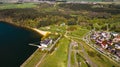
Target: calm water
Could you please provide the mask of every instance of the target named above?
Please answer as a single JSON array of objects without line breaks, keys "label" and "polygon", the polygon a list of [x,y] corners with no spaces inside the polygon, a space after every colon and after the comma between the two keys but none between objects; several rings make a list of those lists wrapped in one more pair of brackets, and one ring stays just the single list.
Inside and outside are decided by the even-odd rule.
[{"label": "calm water", "polygon": [[36,33],[32,31],[27,30],[22,28],[17,27],[6,23],[0,22],[0,67],[18,67],[32,54],[37,48],[38,47],[29,46],[28,43],[32,43],[40,40],[40,35],[39,35]]}]

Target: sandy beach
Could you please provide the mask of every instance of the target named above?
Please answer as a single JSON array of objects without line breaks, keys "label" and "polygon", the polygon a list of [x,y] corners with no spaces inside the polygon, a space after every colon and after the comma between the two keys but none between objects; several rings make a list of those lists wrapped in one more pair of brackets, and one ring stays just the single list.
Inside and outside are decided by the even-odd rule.
[{"label": "sandy beach", "polygon": [[44,36],[48,34],[49,33],[51,32],[45,31],[43,31],[36,28],[32,28],[33,30]]}]

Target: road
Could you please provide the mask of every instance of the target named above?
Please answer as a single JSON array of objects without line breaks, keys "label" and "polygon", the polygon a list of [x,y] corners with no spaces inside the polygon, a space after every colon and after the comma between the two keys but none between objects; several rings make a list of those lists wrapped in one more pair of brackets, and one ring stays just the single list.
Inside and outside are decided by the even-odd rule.
[{"label": "road", "polygon": [[99,67],[94,63],[92,62],[84,48],[82,43],[79,42],[81,47],[82,47],[82,52],[83,50],[84,56],[85,58],[87,63],[92,67]]},{"label": "road", "polygon": [[66,66],[71,67],[71,53],[72,45],[74,44],[73,41],[69,44],[68,58],[68,65]]},{"label": "road", "polygon": [[47,54],[48,53],[45,53],[40,60],[36,65],[35,67],[39,67],[40,64]]},{"label": "road", "polygon": [[90,40],[89,35],[90,37],[91,32],[89,32],[85,35],[87,36],[84,36],[82,40],[85,42],[86,42],[86,44],[101,54],[107,58],[115,63],[120,66],[116,61],[117,60],[110,58],[113,57],[109,55],[105,52],[102,52],[97,49],[94,45],[90,44]]},{"label": "road", "polygon": [[[77,42],[81,44],[80,45],[82,48],[82,52],[83,52],[87,63],[92,67],[99,67],[94,63],[92,62],[88,55],[83,46],[84,45],[80,43],[82,42]],[[72,67],[70,66],[71,64],[71,49],[72,45],[75,45],[77,43],[74,41],[73,40],[70,44],[69,48],[68,57],[68,67]],[[73,50],[76,52],[81,51],[79,50]],[[72,39],[71,38],[71,40],[72,40]]]},{"label": "road", "polygon": [[[72,42],[70,43],[68,56],[68,67],[70,67],[71,62],[70,64],[71,61],[70,58],[71,58],[70,54],[71,56],[71,45],[75,45],[76,44],[75,40],[74,42],[73,39],[70,38],[75,38],[83,40],[82,39],[82,38],[75,37],[69,36],[67,36],[67,30],[65,34],[64,36],[69,39],[73,41]],[[81,47],[82,47],[82,50],[86,59],[87,63],[92,67],[97,67],[97,65],[90,60],[92,59],[89,58],[87,53],[84,49],[83,45],[79,42]],[[77,50],[74,51],[77,52]],[[67,27],[65,28],[67,29]]]}]

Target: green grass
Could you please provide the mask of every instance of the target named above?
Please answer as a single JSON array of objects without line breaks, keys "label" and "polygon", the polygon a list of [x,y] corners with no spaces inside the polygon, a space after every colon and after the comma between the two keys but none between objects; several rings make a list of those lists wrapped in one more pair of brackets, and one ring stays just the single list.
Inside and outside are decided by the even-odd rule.
[{"label": "green grass", "polygon": [[32,8],[37,6],[33,3],[29,3],[17,4],[10,3],[6,3],[4,4],[0,4],[0,9],[8,9],[21,8]]},{"label": "green grass", "polygon": [[77,62],[78,60],[81,64],[80,65],[80,67],[88,67],[88,65],[86,63],[84,58],[79,54],[77,54]]},{"label": "green grass", "polygon": [[45,27],[38,28],[45,31],[50,31],[52,33],[57,33],[55,32],[59,33],[64,34],[66,30],[65,26],[61,26],[52,25],[48,26],[51,28],[50,29],[46,29]]},{"label": "green grass", "polygon": [[120,67],[118,65],[106,57],[102,55],[95,50],[90,47],[83,41],[78,39],[78,41],[82,43],[82,44],[85,49],[85,50],[88,54],[88,55],[93,62],[94,63],[100,67],[113,67],[111,66]]},{"label": "green grass", "polygon": [[76,65],[75,60],[74,56],[75,58],[74,51],[72,51],[71,54],[71,67],[75,67]]},{"label": "green grass", "polygon": [[45,53],[42,53],[39,49],[35,52],[33,53],[35,54],[31,55],[31,59],[28,59],[25,63],[24,67],[35,67],[35,66],[39,61],[43,55]]},{"label": "green grass", "polygon": [[70,31],[68,34],[69,36],[81,38],[86,34],[89,30],[81,28],[80,26],[76,26],[75,24],[75,26],[77,29],[73,31]]},{"label": "green grass", "polygon": [[70,42],[68,39],[64,38],[62,38],[59,42],[56,50],[52,52],[54,53],[50,54],[47,56],[46,57],[43,61],[39,66],[40,67],[66,67],[67,66],[67,62],[68,50],[68,46]]}]

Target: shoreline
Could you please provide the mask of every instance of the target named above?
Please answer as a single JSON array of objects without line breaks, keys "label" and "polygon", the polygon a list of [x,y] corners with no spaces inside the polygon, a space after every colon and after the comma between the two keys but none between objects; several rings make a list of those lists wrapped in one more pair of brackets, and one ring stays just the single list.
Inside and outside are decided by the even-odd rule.
[{"label": "shoreline", "polygon": [[[42,36],[41,39],[43,39],[47,37],[51,32],[47,31],[43,31],[39,29],[25,26],[21,26],[16,24],[12,22],[0,21],[0,22],[12,25],[18,27],[31,31],[35,32],[36,33],[41,36]],[[20,67],[24,67],[24,66],[26,63],[27,62],[33,57],[34,53],[38,51],[40,49],[38,48],[27,58],[28,59],[24,61],[20,66]]]},{"label": "shoreline", "polygon": [[44,36],[48,33],[49,33],[51,32],[45,31],[39,30],[39,29],[26,26],[22,26],[17,24],[13,22],[0,21],[0,22],[12,25],[17,27],[24,28],[22,29],[33,31],[39,34],[40,34],[41,37],[41,35]]},{"label": "shoreline", "polygon": [[51,35],[51,32],[47,31],[43,31],[36,28],[29,28],[31,29],[41,35],[42,35],[41,40],[46,38],[50,33]]},{"label": "shoreline", "polygon": [[44,36],[45,36],[49,33],[51,32],[45,31],[43,31],[36,28],[31,28],[31,29]]}]

